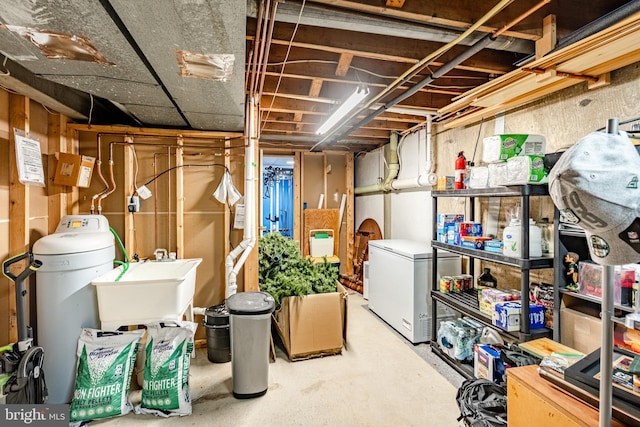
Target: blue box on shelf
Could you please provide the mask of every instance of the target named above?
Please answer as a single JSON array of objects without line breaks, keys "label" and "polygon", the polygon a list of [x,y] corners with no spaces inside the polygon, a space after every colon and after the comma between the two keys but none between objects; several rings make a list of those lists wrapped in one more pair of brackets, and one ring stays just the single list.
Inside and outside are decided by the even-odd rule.
[{"label": "blue box on shelf", "polygon": [[[500,302],[495,304],[493,310],[492,323],[504,330],[512,332],[513,331],[520,331],[520,321],[521,303],[512,301],[508,302]],[[538,329],[544,327],[544,306],[534,304],[530,304],[529,307],[530,317],[530,329]]]},{"label": "blue box on shelf", "polygon": [[489,240],[485,242],[484,246],[484,250],[490,252],[502,254],[504,245],[502,241],[501,240],[493,239],[494,240]]}]

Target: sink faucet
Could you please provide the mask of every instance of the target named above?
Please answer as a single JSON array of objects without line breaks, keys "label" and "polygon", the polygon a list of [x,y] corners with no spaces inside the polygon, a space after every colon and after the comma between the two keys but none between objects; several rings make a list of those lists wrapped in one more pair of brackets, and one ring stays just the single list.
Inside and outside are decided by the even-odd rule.
[{"label": "sink faucet", "polygon": [[154,255],[156,259],[156,261],[163,261],[168,260],[168,254],[166,249],[162,248],[158,248],[154,251]]}]

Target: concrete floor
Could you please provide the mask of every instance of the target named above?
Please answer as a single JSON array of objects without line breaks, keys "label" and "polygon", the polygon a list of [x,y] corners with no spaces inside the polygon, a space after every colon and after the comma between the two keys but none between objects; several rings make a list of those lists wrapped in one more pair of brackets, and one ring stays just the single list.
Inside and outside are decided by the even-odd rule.
[{"label": "concrete floor", "polygon": [[[338,355],[295,362],[289,362],[280,344],[276,340],[277,360],[269,365],[269,386],[266,395],[255,399],[239,400],[232,396],[231,363],[213,364],[207,360],[206,349],[199,349],[196,358],[192,360],[190,386],[193,402],[193,412],[190,416],[166,418],[131,413],[125,416],[94,423],[111,427],[140,426],[286,426],[455,426],[463,425],[456,421],[459,412],[455,399],[457,388],[463,379],[431,353],[427,344],[415,346],[391,328],[367,308],[367,303],[359,293],[350,291],[348,302],[348,343],[342,354]],[[134,391],[131,396],[134,404],[140,400],[140,391]]]}]

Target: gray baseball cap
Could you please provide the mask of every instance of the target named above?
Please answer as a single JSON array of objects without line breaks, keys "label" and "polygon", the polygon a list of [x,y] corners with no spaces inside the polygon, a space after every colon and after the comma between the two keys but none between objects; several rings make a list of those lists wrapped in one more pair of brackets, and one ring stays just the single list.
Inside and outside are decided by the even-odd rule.
[{"label": "gray baseball cap", "polygon": [[565,220],[585,229],[590,254],[593,261],[603,265],[617,265],[640,262],[640,191],[638,184],[640,173],[640,155],[625,133],[613,134],[594,132],[584,137],[562,155],[549,173],[549,191],[554,203]]}]

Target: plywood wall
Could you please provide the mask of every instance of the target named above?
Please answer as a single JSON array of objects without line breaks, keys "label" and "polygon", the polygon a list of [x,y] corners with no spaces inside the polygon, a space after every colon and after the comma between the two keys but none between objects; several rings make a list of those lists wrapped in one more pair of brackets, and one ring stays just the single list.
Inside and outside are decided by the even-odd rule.
[{"label": "plywood wall", "polygon": [[[225,218],[232,216],[227,205],[216,200],[213,195],[222,178],[226,166],[230,171],[234,184],[240,192],[244,194],[244,149],[241,143],[235,148],[225,150],[225,139],[211,140],[182,139],[182,168],[177,167],[178,138],[174,137],[135,135],[125,145],[125,136],[118,134],[101,134],[100,139],[100,154],[102,175],[111,188],[111,174],[110,157],[113,163],[113,179],[116,189],[100,203],[102,211],[123,241],[131,258],[136,255],[141,259],[154,259],[154,251],[159,248],[178,253],[180,258],[202,258],[203,262],[198,266],[194,304],[200,308],[222,303],[225,294],[224,261],[229,250],[228,243],[235,247],[242,239],[242,230],[229,228],[230,221]],[[90,213],[93,196],[101,193],[107,186],[101,179],[96,164],[90,187],[79,191],[79,212]],[[97,132],[81,131],[80,136],[80,154],[98,157],[98,136]],[[134,189],[144,185],[152,192],[151,198],[140,200],[140,212],[128,213],[127,202]],[[180,197],[178,181],[182,174],[184,197]],[[180,213],[178,203],[183,203],[182,219]],[[94,212],[98,211],[98,204],[94,202]]]},{"label": "plywood wall", "polygon": [[[0,262],[29,250],[34,242],[51,231],[50,222],[50,205],[60,205],[61,194],[52,190],[50,180],[46,181],[46,187],[22,184],[16,179],[15,152],[13,148],[13,127],[25,132],[28,137],[39,141],[42,155],[42,165],[48,178],[54,149],[60,144],[61,134],[52,130],[49,125],[53,121],[66,121],[64,117],[23,96],[0,89],[0,237]],[[0,343],[14,342],[17,338],[16,327],[15,296],[13,282],[2,276],[0,280]],[[35,304],[35,277],[31,276],[25,283],[26,289],[27,323],[35,328],[37,324]],[[13,273],[17,274],[26,267],[26,261],[14,265]]]},{"label": "plywood wall", "polygon": [[[9,186],[10,172],[8,155],[9,157],[9,93],[0,89],[0,237],[0,258],[3,260],[9,257],[9,230],[10,226],[9,219]],[[11,296],[9,292],[9,281],[4,276],[0,276],[0,343],[9,343],[9,324],[10,320],[9,311],[9,299]]]},{"label": "plywood wall", "polygon": [[[546,98],[526,105],[480,124],[444,131],[437,126],[435,131],[436,155],[436,175],[453,175],[455,159],[458,151],[464,150],[468,160],[474,159],[474,151],[476,164],[480,163],[482,150],[482,138],[498,133],[531,133],[544,135],[547,143],[546,152],[550,153],[563,150],[574,144],[582,137],[605,126],[607,119],[616,117],[622,120],[640,116],[640,103],[638,99],[638,86],[640,82],[640,64],[635,64],[611,73],[611,85],[588,91],[585,83],[564,90]],[[492,272],[497,272],[500,287],[518,287],[520,276],[516,270],[493,265]],[[552,217],[553,206],[550,198],[532,198],[531,215],[536,220],[543,216]],[[447,212],[461,212],[465,210],[465,198],[454,199],[439,199],[439,210]],[[506,198],[499,201],[501,206],[498,232],[500,236],[506,222],[506,209],[516,203],[517,199]],[[552,283],[553,279],[550,271],[546,270],[531,271],[531,281],[543,280]],[[485,201],[481,207],[486,219],[487,206]]]},{"label": "plywood wall", "polygon": [[352,269],[351,258],[355,233],[354,218],[354,162],[352,153],[338,152],[331,152],[313,153],[306,151],[265,150],[264,155],[286,155],[294,158],[294,209],[295,213],[294,228],[294,240],[298,241],[302,254],[309,254],[309,235],[304,231],[309,229],[305,223],[305,210],[316,210],[322,195],[322,201],[320,209],[339,209],[344,195],[346,200],[342,219],[337,219],[339,225],[331,228],[337,228],[336,235],[337,254],[340,260],[340,273],[347,273]]}]

